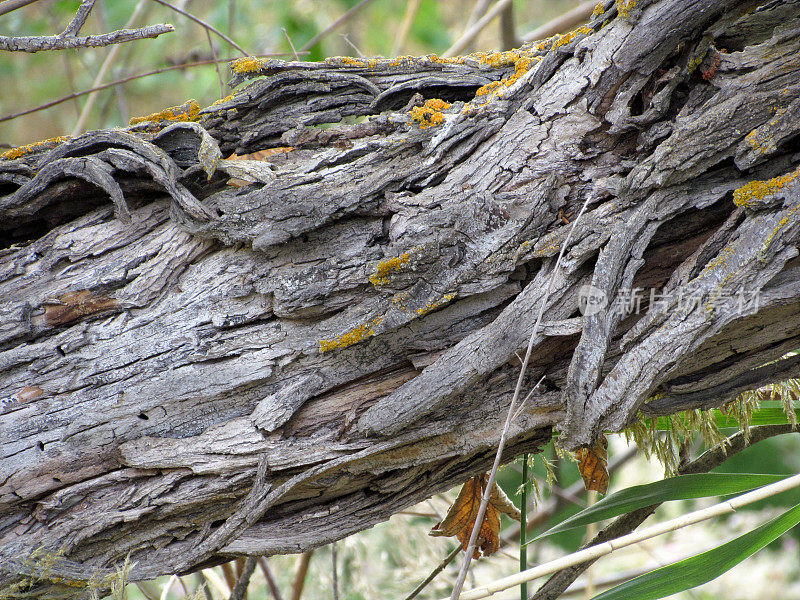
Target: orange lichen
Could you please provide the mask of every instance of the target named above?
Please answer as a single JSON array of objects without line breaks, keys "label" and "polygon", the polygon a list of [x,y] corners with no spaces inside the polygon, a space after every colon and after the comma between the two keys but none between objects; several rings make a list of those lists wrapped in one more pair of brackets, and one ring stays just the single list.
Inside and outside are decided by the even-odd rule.
[{"label": "orange lichen", "polygon": [[419,123],[421,129],[438,125],[444,122],[444,116],[441,111],[450,108],[451,104],[440,99],[429,99],[423,106],[412,108],[409,114],[413,120]]},{"label": "orange lichen", "polygon": [[142,117],[135,117],[130,119],[129,125],[135,125],[141,123],[152,121],[174,121],[178,122],[193,121],[199,121],[200,107],[197,101],[193,99],[181,105],[168,108],[156,113]]},{"label": "orange lichen", "polygon": [[595,18],[603,14],[604,14],[605,10],[604,5],[604,0],[600,0],[593,10],[591,17]]},{"label": "orange lichen", "polygon": [[52,147],[72,139],[71,136],[58,136],[23,146],[13,148],[1,154],[0,153],[0,158],[10,160],[18,158],[24,155],[46,146]]},{"label": "orange lichen", "polygon": [[363,340],[374,335],[376,330],[373,328],[381,323],[383,317],[375,317],[370,322],[360,325],[345,333],[333,339],[327,340],[319,340],[319,348],[321,353],[327,352],[336,349],[346,348]]},{"label": "orange lichen", "polygon": [[783,188],[787,184],[800,175],[800,167],[794,171],[765,181],[753,181],[748,183],[734,191],[734,203],[738,206],[746,207],[750,205],[755,201],[759,201]]},{"label": "orange lichen", "polygon": [[392,272],[399,270],[410,261],[411,255],[411,251],[408,251],[398,256],[379,262],[374,273],[369,277],[369,281],[374,285],[384,285],[389,283],[388,275]]},{"label": "orange lichen", "polygon": [[266,65],[266,61],[264,59],[260,59],[253,57],[245,57],[233,61],[230,65],[231,70],[235,73],[240,74],[250,74],[258,72]]}]

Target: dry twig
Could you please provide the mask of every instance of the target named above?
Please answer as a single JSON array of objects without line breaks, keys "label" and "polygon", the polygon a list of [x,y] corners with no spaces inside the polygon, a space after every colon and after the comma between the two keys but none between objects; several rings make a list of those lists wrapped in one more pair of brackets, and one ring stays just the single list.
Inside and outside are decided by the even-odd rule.
[{"label": "dry twig", "polygon": [[[561,261],[575,230],[577,224],[589,204],[590,195],[584,202],[567,235],[562,245],[549,278],[547,287],[541,302],[540,308],[530,336],[513,395],[498,445],[493,466],[491,470],[466,550],[464,560],[451,596],[455,600],[459,597],[476,545],[478,536],[489,501],[491,489],[496,477],[507,435],[521,391],[527,368],[532,352],[535,340],[541,324],[546,306],[551,293],[554,281],[560,267]],[[544,378],[543,375],[534,388],[538,386]],[[500,0],[495,8],[503,1]]]},{"label": "dry twig", "polygon": [[257,558],[251,556],[246,559],[242,571],[237,580],[229,598],[229,600],[243,600],[250,582],[251,577],[257,564]]},{"label": "dry twig", "polygon": [[[96,0],[83,0],[72,20],[61,34],[50,36],[0,36],[0,50],[34,53],[39,51],[60,50],[74,48],[101,47],[148,38],[154,38],[165,33],[174,31],[174,27],[169,24],[152,25],[137,29],[123,29],[104,34],[79,37],[77,35],[89,16]],[[20,4],[10,9],[18,8],[25,4]]]},{"label": "dry twig", "polygon": [[153,0],[156,2],[184,16],[200,25],[208,31],[213,32],[239,51],[245,56],[249,56],[251,55],[233,40],[208,23],[192,14],[177,7],[164,0]]},{"label": "dry twig", "polygon": [[503,11],[511,4],[511,0],[498,0],[472,27],[468,28],[456,42],[440,56],[445,57],[451,57],[461,53],[475,38],[483,29],[487,26]]},{"label": "dry twig", "polygon": [[522,42],[528,42],[542,39],[564,32],[589,19],[596,4],[595,0],[585,2],[563,14],[522,36]]},{"label": "dry twig", "polygon": [[308,571],[310,561],[314,551],[312,550],[303,553],[298,560],[298,564],[292,586],[291,600],[300,600],[305,583],[306,576]]}]

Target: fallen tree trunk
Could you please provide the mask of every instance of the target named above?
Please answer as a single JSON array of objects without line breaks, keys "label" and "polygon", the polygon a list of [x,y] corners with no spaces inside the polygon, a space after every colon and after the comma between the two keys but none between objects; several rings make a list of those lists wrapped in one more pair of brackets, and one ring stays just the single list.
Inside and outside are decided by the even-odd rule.
[{"label": "fallen tree trunk", "polygon": [[[526,388],[545,378],[513,423],[504,459],[539,449],[557,426],[567,449],[591,444],[603,430],[621,430],[638,417],[723,405],[744,390],[798,375],[798,358],[781,358],[800,345],[800,220],[800,2],[660,1],[606,3],[586,28],[519,51],[457,58],[333,59],[320,63],[241,60],[233,64],[236,82],[258,77],[230,98],[199,112],[193,103],[123,129],[99,131],[11,151],[0,164],[0,398],[5,398],[0,427],[0,590],[7,595],[70,596],[76,584],[105,589],[127,556],[132,580],[201,568],[239,555],[299,552],[343,538],[490,466],[536,310],[546,301],[545,324],[536,341]],[[583,204],[587,206],[556,274],[555,257]],[[260,161],[220,158],[274,148]],[[579,314],[579,297],[592,309]]]}]

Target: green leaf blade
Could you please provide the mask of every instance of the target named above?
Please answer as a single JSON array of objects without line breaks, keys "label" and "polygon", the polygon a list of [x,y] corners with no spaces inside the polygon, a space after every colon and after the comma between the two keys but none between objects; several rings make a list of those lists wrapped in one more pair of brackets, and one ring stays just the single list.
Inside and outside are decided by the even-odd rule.
[{"label": "green leaf blade", "polygon": [[714,579],[752,555],[800,523],[800,503],[798,505],[759,527],[715,548],[632,579],[594,597],[593,600],[655,600],[696,587]]},{"label": "green leaf blade", "polygon": [[626,488],[604,498],[592,506],[570,517],[536,537],[531,542],[571,529],[587,525],[591,523],[615,517],[641,508],[668,501],[692,499],[714,496],[723,496],[745,492],[783,479],[785,475],[726,473],[704,473],[678,476],[642,485]]}]

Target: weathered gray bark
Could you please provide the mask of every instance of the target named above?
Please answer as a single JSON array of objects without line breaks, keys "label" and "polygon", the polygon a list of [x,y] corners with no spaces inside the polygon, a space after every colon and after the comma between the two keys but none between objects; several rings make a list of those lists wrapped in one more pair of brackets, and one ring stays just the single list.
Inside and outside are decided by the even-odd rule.
[{"label": "weathered gray bark", "polygon": [[[485,469],[491,462],[523,350],[571,217],[590,199],[549,296],[527,386],[544,374],[547,381],[514,422],[505,459],[541,447],[556,425],[567,448],[588,444],[603,429],[619,430],[637,416],[721,405],[743,390],[799,374],[797,359],[778,360],[800,344],[800,220],[800,2],[658,0],[608,5],[586,33],[523,55],[444,62],[433,57],[369,62],[334,60],[319,64],[266,62],[243,92],[203,111],[199,124],[154,123],[89,134],[0,163],[0,398],[11,399],[0,419],[0,589],[9,595],[74,596],[65,580],[90,580],[98,587],[128,555],[134,580],[196,568],[238,555],[298,552],[341,538]],[[620,320],[613,306],[587,318],[577,312],[577,289],[589,283],[614,300],[625,287],[659,288],[668,293],[658,308]],[[422,128],[408,115],[420,95],[452,101],[440,124]],[[760,292],[760,308],[750,316],[714,303],[714,297],[742,291]],[[259,163],[220,160],[220,156],[280,146],[295,148]],[[678,305],[678,290],[701,297],[695,306]],[[320,128],[349,116],[368,116],[362,123]],[[254,181],[243,187],[224,186],[230,175]],[[505,77],[495,95],[475,91]]]}]

